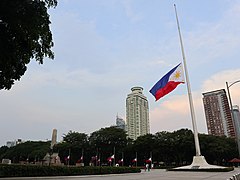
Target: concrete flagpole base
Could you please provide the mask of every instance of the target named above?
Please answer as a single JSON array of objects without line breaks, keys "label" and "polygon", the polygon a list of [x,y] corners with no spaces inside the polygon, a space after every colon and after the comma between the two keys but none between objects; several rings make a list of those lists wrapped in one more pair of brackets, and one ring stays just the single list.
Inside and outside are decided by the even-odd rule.
[{"label": "concrete flagpole base", "polygon": [[192,169],[222,169],[227,168],[222,166],[211,165],[207,163],[204,156],[194,156],[193,159],[193,161],[191,165],[185,166],[175,168],[173,168],[177,170]]}]

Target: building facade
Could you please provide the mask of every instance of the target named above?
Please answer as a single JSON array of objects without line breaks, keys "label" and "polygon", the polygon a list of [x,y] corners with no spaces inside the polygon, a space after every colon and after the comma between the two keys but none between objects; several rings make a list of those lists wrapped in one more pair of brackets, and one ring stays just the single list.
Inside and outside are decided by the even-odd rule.
[{"label": "building facade", "polygon": [[149,108],[148,101],[146,97],[143,93],[143,88],[141,87],[134,87],[130,90],[132,91],[131,93],[127,95],[126,102],[126,115],[127,131],[128,137],[136,141],[137,137],[150,133],[149,116]]},{"label": "building facade", "polygon": [[235,105],[234,104],[233,109],[234,122],[236,133],[236,138],[238,146],[238,152],[240,156],[240,117],[239,106]]},{"label": "building facade", "polygon": [[236,132],[238,135],[239,138],[240,136],[240,115],[239,106],[238,105],[234,105],[233,107],[233,111],[234,121]]},{"label": "building facade", "polygon": [[9,148],[17,145],[23,143],[22,139],[18,139],[14,141],[8,141],[6,142],[6,146]]},{"label": "building facade", "polygon": [[117,115],[116,118],[116,127],[124,130],[126,129],[125,126],[125,121]]},{"label": "building facade", "polygon": [[234,125],[231,114],[227,97],[226,92],[223,88],[219,90],[203,93],[203,101],[207,126],[208,132],[208,134],[220,136],[224,136],[231,137],[235,138],[236,137]]}]

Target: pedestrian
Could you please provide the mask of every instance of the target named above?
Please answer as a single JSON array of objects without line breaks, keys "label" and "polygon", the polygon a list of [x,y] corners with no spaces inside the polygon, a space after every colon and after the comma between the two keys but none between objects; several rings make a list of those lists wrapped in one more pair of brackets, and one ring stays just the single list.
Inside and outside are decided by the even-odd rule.
[{"label": "pedestrian", "polygon": [[150,170],[150,168],[148,163],[146,163],[146,168],[149,172]]}]

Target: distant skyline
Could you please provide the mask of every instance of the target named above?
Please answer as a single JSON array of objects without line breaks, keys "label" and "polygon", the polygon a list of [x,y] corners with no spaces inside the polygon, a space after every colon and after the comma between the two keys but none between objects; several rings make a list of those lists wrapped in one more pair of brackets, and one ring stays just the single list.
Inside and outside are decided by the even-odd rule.
[{"label": "distant skyline", "polygon": [[[45,59],[44,64],[40,65],[33,60],[28,66],[27,73],[8,91],[2,90],[0,94],[1,123],[0,128],[0,146],[5,145],[7,141],[16,140],[20,138],[24,140],[42,140],[51,139],[53,128],[58,130],[58,141],[62,140],[62,135],[67,133],[71,130],[89,134],[101,128],[110,126],[115,124],[117,114],[125,120],[126,113],[125,102],[127,95],[131,92],[131,88],[135,86],[143,87],[143,94],[147,97],[149,104],[150,133],[154,133],[162,131],[172,131],[184,128],[192,129],[186,85],[182,84],[169,94],[156,102],[148,90],[166,73],[182,61],[181,52],[173,4],[176,4],[182,33],[192,91],[198,131],[202,133],[207,133],[206,122],[201,93],[221,89],[226,89],[226,81],[230,83],[240,79],[240,22],[240,0],[204,0],[200,1],[178,0],[163,1],[155,0],[150,1],[140,0],[59,0],[57,8],[49,10],[51,17],[51,29],[53,33],[55,60]],[[240,105],[240,82],[230,87],[233,105]]]}]

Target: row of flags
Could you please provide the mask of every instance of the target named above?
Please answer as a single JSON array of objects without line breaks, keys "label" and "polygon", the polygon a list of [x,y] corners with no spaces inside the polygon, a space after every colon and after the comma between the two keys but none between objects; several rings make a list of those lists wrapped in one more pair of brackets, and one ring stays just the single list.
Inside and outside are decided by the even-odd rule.
[{"label": "row of flags", "polygon": [[[151,163],[152,161],[152,159],[150,158],[144,161],[147,163]],[[133,163],[136,162],[137,162],[137,158],[134,158],[132,161]]]},{"label": "row of flags", "polygon": [[[107,160],[110,164],[115,158],[115,156],[113,155],[109,157],[108,156]],[[78,163],[84,162],[83,161],[83,157],[82,155],[78,161]],[[100,162],[100,157],[99,159],[96,155],[93,159],[94,159],[98,162]],[[69,161],[70,160],[70,156],[69,154],[66,158],[65,156],[65,161]],[[151,163],[152,161],[152,159],[150,158],[145,161],[147,163]],[[124,160],[123,159],[123,158],[118,161],[119,165],[121,162],[122,164]],[[134,158],[132,161],[132,163],[137,162],[137,158]]]}]

